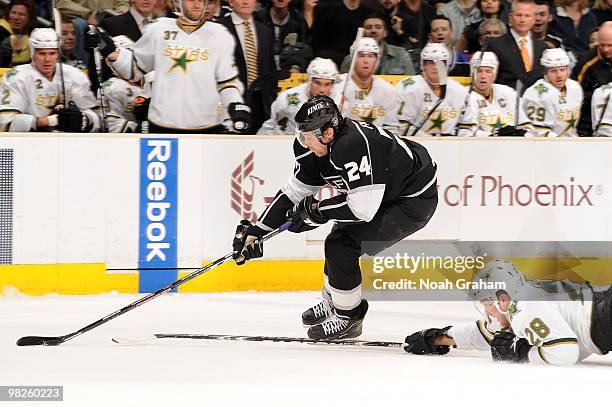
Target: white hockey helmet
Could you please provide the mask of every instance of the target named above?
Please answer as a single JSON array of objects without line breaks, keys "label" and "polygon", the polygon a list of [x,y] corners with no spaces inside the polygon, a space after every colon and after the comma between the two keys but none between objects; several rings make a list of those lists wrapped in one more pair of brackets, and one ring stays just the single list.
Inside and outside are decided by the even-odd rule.
[{"label": "white hockey helmet", "polygon": [[50,28],[37,28],[32,31],[29,37],[30,56],[33,57],[34,53],[36,49],[59,49],[60,45],[58,36],[54,30]]},{"label": "white hockey helmet", "polygon": [[379,57],[380,49],[377,43],[373,38],[369,37],[361,37],[355,46],[350,48],[356,48],[356,52],[374,53]]},{"label": "white hockey helmet", "polygon": [[548,68],[564,67],[569,66],[570,60],[568,55],[563,49],[559,48],[545,49],[540,60],[543,67]]},{"label": "white hockey helmet", "polygon": [[183,0],[173,0],[174,8],[175,8],[174,12],[181,18],[190,24],[198,24],[204,20],[205,13],[208,6],[209,0],[204,0],[204,6],[201,14],[198,20],[192,20],[185,15],[183,4]]},{"label": "white hockey helmet", "polygon": [[444,61],[448,67],[450,60],[450,54],[446,46],[440,43],[432,43],[430,42],[425,45],[421,52],[421,69],[424,61]]},{"label": "white hockey helmet", "polygon": [[497,74],[499,65],[499,61],[495,53],[487,51],[483,53],[480,51],[476,51],[473,55],[470,61],[470,73],[472,77],[476,69],[482,67],[489,67],[494,69],[495,74]]},{"label": "white hockey helmet", "polygon": [[134,44],[134,41],[125,35],[117,35],[119,36],[112,37],[115,47],[120,48],[124,48],[129,47],[129,46]]},{"label": "white hockey helmet", "polygon": [[308,81],[317,78],[331,80],[335,81],[338,76],[338,70],[335,63],[330,59],[326,59],[318,57],[311,61],[307,68]]},{"label": "white hockey helmet", "polygon": [[[511,317],[511,309],[503,310],[499,307],[500,297],[503,293],[507,294],[510,298],[512,304],[516,302],[521,294],[524,293],[526,286],[526,281],[524,276],[516,267],[513,263],[505,260],[493,259],[486,264],[473,278],[472,282],[479,285],[469,290],[468,295],[474,300],[474,304],[477,310],[484,316],[495,326],[499,323],[485,312],[485,302],[491,304],[510,321]],[[487,288],[488,285],[493,286],[503,286],[504,287]],[[495,328],[500,329],[499,325]]]}]

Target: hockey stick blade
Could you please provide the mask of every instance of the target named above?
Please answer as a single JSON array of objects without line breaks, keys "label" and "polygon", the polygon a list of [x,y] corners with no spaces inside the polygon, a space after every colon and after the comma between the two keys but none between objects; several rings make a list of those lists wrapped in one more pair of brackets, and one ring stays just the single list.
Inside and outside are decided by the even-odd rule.
[{"label": "hockey stick blade", "polygon": [[317,340],[308,338],[290,337],[262,336],[232,335],[198,334],[182,334],[174,333],[172,334],[154,334],[153,336],[138,338],[133,338],[117,337],[112,339],[113,342],[124,345],[135,345],[149,342],[155,339],[191,339],[200,340],[223,341],[258,342],[293,343],[302,343],[316,345],[331,345],[361,347],[401,348],[404,344],[397,342],[375,341],[353,340]]},{"label": "hockey stick blade", "polygon": [[49,337],[31,336],[27,336],[19,339],[16,344],[19,346],[42,346],[40,345],[49,346],[56,346],[61,344],[65,340],[61,337]]},{"label": "hockey stick blade", "polygon": [[[159,296],[164,293],[173,289],[211,270],[233,257],[233,251],[214,261],[206,266],[196,270],[189,274],[135,301],[96,321],[69,334],[59,337],[43,337],[31,336],[20,338],[17,342],[17,346],[38,346],[42,345],[53,346],[59,345],[95,328],[112,320],[117,317],[126,313]],[[286,221],[283,225],[260,238],[260,241],[264,242],[289,229],[292,225],[292,221]]]}]

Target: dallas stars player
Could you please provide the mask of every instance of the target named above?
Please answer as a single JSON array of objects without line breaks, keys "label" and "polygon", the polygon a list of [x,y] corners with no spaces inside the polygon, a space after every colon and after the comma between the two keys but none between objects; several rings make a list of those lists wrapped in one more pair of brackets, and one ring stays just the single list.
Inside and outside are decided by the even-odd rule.
[{"label": "dallas stars player", "polygon": [[[111,77],[100,86],[104,86],[104,103],[106,114],[108,131],[112,133],[133,133],[138,131],[139,125],[141,120],[135,117],[134,109],[137,104],[136,98],[146,98],[150,97],[151,83],[154,76],[154,71],[149,73],[137,81],[133,80],[129,81],[116,77]],[[134,43],[131,39],[123,35],[113,37],[113,42],[117,48],[129,47]]]},{"label": "dallas stars player", "polygon": [[544,78],[539,80],[524,92],[522,107],[529,121],[525,126],[530,135],[551,137],[566,136],[577,137],[576,126],[579,120],[583,97],[582,87],[575,81],[569,78],[569,71],[568,66],[570,61],[566,52],[562,48],[545,49],[541,59],[541,64],[546,70]]},{"label": "dallas stars player", "polygon": [[[525,130],[514,127],[516,94],[515,90],[505,85],[494,83],[498,72],[499,61],[495,53],[477,51],[470,61],[471,76],[474,78],[473,91],[470,95],[470,103],[476,107],[478,127],[475,136],[525,136]],[[522,112],[519,108],[519,124],[523,124],[527,121],[523,116]]]},{"label": "dallas stars player", "polygon": [[594,292],[590,286],[563,281],[547,281],[528,279],[512,263],[502,260],[492,260],[474,277],[474,281],[504,283],[506,290],[475,290],[470,293],[484,317],[475,323],[461,323],[441,329],[433,328],[414,333],[406,338],[405,351],[417,354],[444,354],[449,352],[451,346],[461,349],[471,349],[490,350],[495,361],[561,365],[572,365],[593,354],[605,354],[612,350],[612,287],[605,292]]},{"label": "dallas stars player", "polygon": [[612,82],[604,85],[595,90],[592,97],[592,121],[594,136],[605,136],[612,137],[612,103],[610,103],[612,92]]},{"label": "dallas stars player", "polygon": [[83,72],[69,65],[62,64],[66,101],[66,107],[58,104],[63,100],[62,89],[62,80],[58,63],[60,57],[58,36],[54,30],[49,28],[40,28],[32,31],[28,42],[33,63],[18,66],[6,73],[0,89],[1,98],[0,105],[0,131],[20,132],[56,130],[70,132],[95,132],[101,127],[98,104],[90,88],[90,81]]},{"label": "dallas stars player", "polygon": [[[315,339],[350,338],[361,334],[363,321],[369,304],[361,298],[361,273],[358,258],[366,252],[374,255],[425,226],[434,213],[438,199],[436,183],[436,166],[424,147],[411,140],[403,140],[384,129],[366,122],[343,119],[333,99],[327,96],[316,96],[302,105],[296,116],[299,132],[294,142],[295,170],[254,226],[244,220],[237,228],[233,244],[234,258],[239,265],[252,258],[263,256],[263,245],[257,238],[290,219],[294,222],[289,230],[296,233],[310,230],[332,220],[335,224],[325,243],[325,257],[323,301],[303,313],[302,322],[309,327],[308,336]],[[319,202],[313,195],[326,183],[339,192],[336,196]],[[370,247],[362,246],[362,242],[370,242]]]},{"label": "dallas stars player", "polygon": [[[380,59],[380,50],[375,40],[369,37],[362,37],[353,48],[353,52],[357,52],[354,70],[351,78],[347,78],[349,73],[341,75],[341,81],[338,85],[338,89],[344,89],[344,104],[339,108],[344,116],[354,120],[363,121],[387,128],[393,131],[397,131],[399,124],[396,113],[397,109],[397,98],[396,91],[393,86],[383,79],[373,76]],[[348,84],[344,85],[348,79]]]},{"label": "dallas stars player", "polygon": [[316,58],[308,64],[307,73],[307,82],[296,87],[288,89],[282,92],[273,103],[271,107],[271,117],[262,126],[257,134],[293,135],[296,129],[296,124],[294,119],[295,115],[304,102],[313,96],[322,95],[330,96],[334,87],[334,84],[338,76],[338,71],[336,65],[331,59]]},{"label": "dallas stars player", "polygon": [[[399,103],[398,117],[402,127],[402,131],[409,135],[424,121],[431,109],[436,103],[440,93],[439,79],[435,61],[444,61],[447,67],[450,59],[449,52],[444,44],[428,43],[421,52],[421,75],[401,80],[396,86]],[[467,95],[467,89],[456,81],[448,78],[446,88],[446,95],[443,101],[427,120],[415,136],[428,136],[453,135],[457,126],[459,136],[473,136],[476,128],[475,108],[470,103],[459,124],[459,117]]]},{"label": "dallas stars player", "polygon": [[100,51],[114,71],[125,80],[137,80],[150,71],[156,72],[148,115],[149,131],[155,133],[218,133],[224,130],[218,112],[219,100],[223,103],[231,119],[230,130],[245,131],[250,119],[250,108],[242,103],[242,87],[233,58],[235,41],[226,28],[218,24],[204,21],[205,7],[204,0],[177,0],[178,19],[160,18],[154,23],[148,25],[141,38],[130,49],[117,50],[107,34],[101,32]]}]

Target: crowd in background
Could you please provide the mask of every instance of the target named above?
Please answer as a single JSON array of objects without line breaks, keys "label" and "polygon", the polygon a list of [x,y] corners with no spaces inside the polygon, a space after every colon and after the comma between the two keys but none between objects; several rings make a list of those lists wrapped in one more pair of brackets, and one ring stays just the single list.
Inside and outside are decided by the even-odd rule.
[{"label": "crowd in background", "polygon": [[[399,75],[415,75],[421,71],[420,52],[427,42],[444,44],[452,55],[448,68],[450,76],[470,76],[469,61],[475,52],[485,49],[498,53],[500,63],[498,82],[514,86],[517,76],[513,64],[496,38],[510,35],[509,14],[512,4],[506,0],[260,0],[232,0],[228,1],[210,0],[205,19],[225,25],[230,31],[237,26],[232,11],[239,12],[243,19],[253,18],[258,55],[255,73],[243,60],[237,60],[246,96],[250,90],[257,89],[259,97],[248,100],[254,117],[253,132],[270,116],[270,107],[276,96],[276,87],[266,85],[276,79],[271,73],[281,69],[304,73],[310,61],[316,57],[330,58],[342,72],[348,71],[350,63],[350,48],[359,27],[364,27],[364,35],[375,39],[380,50],[376,74]],[[124,35],[137,42],[146,26],[158,17],[174,17],[172,0],[58,0],[57,5],[62,15],[62,57],[64,62],[81,69],[89,68],[93,90],[112,75],[110,69],[104,67],[103,78],[94,77],[95,69],[91,53],[84,45],[84,35],[92,25],[101,27],[113,36]],[[534,49],[533,66],[525,70],[536,72],[538,44],[543,43],[548,48],[563,48],[570,57],[570,67],[581,84],[585,78],[584,66],[598,56],[600,65],[612,72],[611,51],[602,52],[598,45],[598,29],[604,22],[612,20],[612,0],[536,0],[536,18],[530,29]],[[51,2],[46,0],[11,0],[5,7],[0,24],[0,67],[12,67],[30,62],[28,36],[35,27],[52,26]],[[585,103],[591,101],[586,96],[604,83],[591,83],[585,91]],[[538,79],[526,77],[527,87]]]}]

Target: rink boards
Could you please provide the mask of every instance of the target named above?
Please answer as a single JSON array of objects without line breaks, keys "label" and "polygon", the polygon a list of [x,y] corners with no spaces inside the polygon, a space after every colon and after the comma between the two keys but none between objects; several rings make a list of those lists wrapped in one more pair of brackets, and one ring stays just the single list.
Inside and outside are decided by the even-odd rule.
[{"label": "rink boards", "polygon": [[[0,136],[0,264],[0,287],[11,286],[29,294],[56,293],[67,294],[150,291],[176,278],[176,271],[133,271],[137,268],[198,267],[229,252],[235,227],[241,218],[255,220],[293,171],[292,137],[218,136],[143,137],[126,135],[74,135],[32,134]],[[424,241],[549,241],[612,241],[612,143],[605,139],[420,139],[438,164],[439,208],[429,225],[411,238]],[[285,233],[265,244],[266,261],[253,262],[241,268],[227,264],[179,288],[179,291],[272,290],[315,289],[321,287],[322,243],[330,226],[300,235]],[[329,188],[322,189],[320,199],[334,192]]]}]

